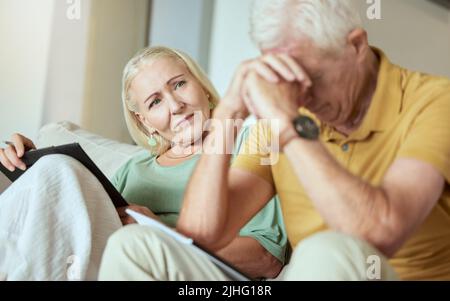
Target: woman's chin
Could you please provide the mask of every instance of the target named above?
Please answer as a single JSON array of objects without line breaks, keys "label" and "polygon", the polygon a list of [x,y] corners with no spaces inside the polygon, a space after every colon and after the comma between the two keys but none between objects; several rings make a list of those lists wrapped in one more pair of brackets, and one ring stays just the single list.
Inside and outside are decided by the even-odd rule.
[{"label": "woman's chin", "polygon": [[203,131],[199,131],[192,135],[190,142],[190,145],[201,145],[203,143],[204,133]]},{"label": "woman's chin", "polygon": [[182,147],[187,147],[191,146],[195,144],[200,144],[203,142],[204,132],[200,130],[195,129],[192,127],[187,127],[181,132],[176,134],[176,135],[173,140],[172,140],[174,144],[179,146]]}]

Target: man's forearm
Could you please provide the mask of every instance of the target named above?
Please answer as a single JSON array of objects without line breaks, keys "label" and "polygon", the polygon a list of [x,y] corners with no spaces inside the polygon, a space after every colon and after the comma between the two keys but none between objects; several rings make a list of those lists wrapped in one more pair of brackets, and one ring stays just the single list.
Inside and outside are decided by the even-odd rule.
[{"label": "man's forearm", "polygon": [[383,242],[378,240],[381,235],[377,234],[384,231],[388,227],[389,205],[388,199],[381,189],[374,187],[348,172],[332,157],[321,143],[297,138],[287,144],[284,150],[298,178],[317,209],[328,225],[333,229],[358,236],[367,240],[383,251]]}]

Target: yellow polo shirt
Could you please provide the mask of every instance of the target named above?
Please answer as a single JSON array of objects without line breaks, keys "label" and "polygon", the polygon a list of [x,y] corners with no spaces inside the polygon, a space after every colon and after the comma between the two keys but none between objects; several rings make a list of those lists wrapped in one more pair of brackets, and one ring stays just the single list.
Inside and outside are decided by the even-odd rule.
[{"label": "yellow polo shirt", "polygon": [[[413,158],[429,163],[440,172],[446,181],[445,190],[439,201],[425,221],[390,261],[402,279],[450,279],[450,80],[409,71],[394,65],[381,52],[377,51],[381,60],[377,88],[368,112],[360,128],[348,137],[344,136],[325,124],[320,124],[321,130],[320,139],[335,159],[350,172],[375,186],[380,185],[388,169],[397,158]],[[247,152],[255,147],[267,145],[268,135],[256,135],[266,131],[259,126],[255,126],[242,151],[234,163],[232,167],[245,170],[264,178],[275,187],[281,201],[282,209],[289,240],[293,248],[309,235],[328,229],[326,224],[302,187],[285,155],[279,154],[279,161],[273,165],[262,165],[260,161],[269,155],[260,152],[252,153]],[[300,111],[313,117],[311,113],[301,109]]]}]

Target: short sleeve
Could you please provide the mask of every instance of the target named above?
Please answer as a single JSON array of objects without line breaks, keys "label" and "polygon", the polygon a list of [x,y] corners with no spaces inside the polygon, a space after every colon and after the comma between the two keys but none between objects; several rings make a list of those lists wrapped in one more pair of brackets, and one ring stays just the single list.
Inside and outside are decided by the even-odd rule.
[{"label": "short sleeve", "polygon": [[239,153],[233,162],[232,167],[247,171],[264,179],[272,185],[274,184],[271,167],[270,135],[270,129],[265,123],[258,122],[258,123],[249,127],[248,132],[249,130],[248,136],[244,141],[242,146],[239,151]]},{"label": "short sleeve", "polygon": [[263,247],[275,257],[277,258],[284,264],[286,260],[286,253],[288,241],[286,231],[284,225],[281,208],[278,197],[276,196],[255,216],[240,230],[240,236],[251,237],[258,241]]},{"label": "short sleeve", "polygon": [[430,101],[425,104],[416,115],[411,125],[399,150],[398,157],[417,159],[430,164],[439,171],[449,184],[450,182],[450,87],[445,92],[441,92]]},{"label": "short sleeve", "polygon": [[132,158],[117,170],[113,177],[112,176],[111,182],[118,192],[122,194],[126,186],[127,178],[129,171],[131,163],[132,165],[133,158]]}]

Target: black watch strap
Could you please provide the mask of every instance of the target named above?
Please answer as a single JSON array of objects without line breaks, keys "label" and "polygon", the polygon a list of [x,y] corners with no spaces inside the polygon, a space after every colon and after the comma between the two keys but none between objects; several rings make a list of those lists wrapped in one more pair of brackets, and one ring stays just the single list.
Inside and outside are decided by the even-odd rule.
[{"label": "black watch strap", "polygon": [[316,140],[319,138],[320,132],[319,128],[312,118],[302,115],[301,115],[294,119],[293,124],[295,129],[299,136],[305,139],[310,140]]}]

